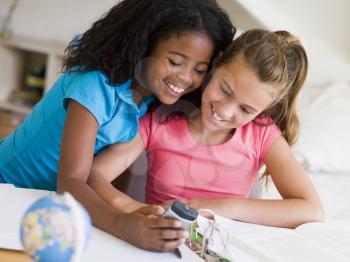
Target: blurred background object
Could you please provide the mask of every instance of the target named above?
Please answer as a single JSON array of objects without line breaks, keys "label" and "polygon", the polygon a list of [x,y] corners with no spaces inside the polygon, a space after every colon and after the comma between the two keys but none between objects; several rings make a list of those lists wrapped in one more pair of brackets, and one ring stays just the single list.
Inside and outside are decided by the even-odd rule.
[{"label": "blurred background object", "polygon": [[19,1],[20,0],[12,0],[11,4],[8,11],[7,12],[1,24],[0,31],[0,38],[7,37],[11,34],[11,31],[9,29],[10,23],[14,12],[16,8]]},{"label": "blurred background object", "polygon": [[62,195],[53,193],[51,196],[47,196],[39,199],[30,205],[23,215],[20,230],[20,238],[25,252],[35,261],[39,262],[52,261],[63,262],[72,261],[77,262],[82,261],[83,254],[91,238],[92,228],[91,219],[86,209],[67,192]]},{"label": "blurred background object", "polygon": [[35,65],[30,68],[26,74],[24,81],[24,85],[21,87],[12,91],[9,100],[15,103],[22,105],[27,105],[32,106],[39,102],[42,97],[44,88],[45,76],[45,66],[41,65]]}]

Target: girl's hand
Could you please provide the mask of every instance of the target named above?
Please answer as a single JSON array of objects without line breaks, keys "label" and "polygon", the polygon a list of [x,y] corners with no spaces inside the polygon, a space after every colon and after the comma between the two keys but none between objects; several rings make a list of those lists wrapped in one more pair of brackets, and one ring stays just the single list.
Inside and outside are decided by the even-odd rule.
[{"label": "girl's hand", "polygon": [[130,243],[143,249],[155,251],[169,251],[174,250],[181,244],[185,242],[185,239],[189,237],[187,232],[181,229],[181,222],[177,220],[169,218],[163,218],[159,216],[164,212],[164,207],[152,205],[154,206],[149,206],[143,207],[131,213],[125,214],[118,214],[116,222],[118,229],[117,236]]},{"label": "girl's hand", "polygon": [[164,202],[160,204],[164,209],[165,210],[173,203],[175,199],[169,199],[171,200],[164,201]]}]

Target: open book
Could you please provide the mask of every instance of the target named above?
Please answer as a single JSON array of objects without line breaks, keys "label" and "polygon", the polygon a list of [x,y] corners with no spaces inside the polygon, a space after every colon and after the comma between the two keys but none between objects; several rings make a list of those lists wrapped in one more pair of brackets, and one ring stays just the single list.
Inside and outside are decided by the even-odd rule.
[{"label": "open book", "polygon": [[[211,249],[220,255],[232,261],[299,261],[318,261],[335,261],[339,262],[344,261],[350,261],[350,228],[342,227],[325,223],[307,223],[300,226],[295,229],[280,228],[264,226],[236,221],[217,216],[216,219],[219,224],[228,231],[229,235],[228,244],[224,250],[222,248],[222,236],[218,236],[219,230],[214,231],[213,239],[215,239],[214,244],[209,244],[209,249]],[[199,229],[203,232],[209,224],[206,218],[200,217],[198,220]]]}]

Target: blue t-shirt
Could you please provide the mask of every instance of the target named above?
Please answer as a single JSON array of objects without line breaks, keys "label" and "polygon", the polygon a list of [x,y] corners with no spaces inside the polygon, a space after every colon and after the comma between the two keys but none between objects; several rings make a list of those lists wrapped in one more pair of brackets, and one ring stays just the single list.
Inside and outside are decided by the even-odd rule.
[{"label": "blue t-shirt", "polygon": [[82,73],[72,72],[63,74],[56,82],[52,88],[34,108],[24,121],[11,135],[0,141],[0,182],[11,183],[18,187],[23,187],[52,190],[56,190],[56,183],[61,141],[66,116],[67,100],[73,99],[89,110],[99,124],[94,151],[95,154],[101,151],[105,146],[118,142],[126,142],[132,140],[138,130],[139,118],[145,114],[150,103],[154,100],[153,96],[146,97],[138,108],[133,99],[130,87],[131,80],[118,86],[110,85],[106,76],[100,70]]}]

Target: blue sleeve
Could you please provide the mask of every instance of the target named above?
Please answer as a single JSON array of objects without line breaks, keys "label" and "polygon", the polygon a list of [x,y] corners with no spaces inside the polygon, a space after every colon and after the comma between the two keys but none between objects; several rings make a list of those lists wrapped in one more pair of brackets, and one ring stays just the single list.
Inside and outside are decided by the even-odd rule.
[{"label": "blue sleeve", "polygon": [[120,99],[116,95],[115,88],[108,84],[108,80],[103,74],[102,72],[96,71],[90,71],[92,72],[78,73],[71,73],[68,82],[66,87],[65,85],[65,93],[63,99],[63,105],[66,111],[67,110],[68,100],[72,99],[80,104],[86,108],[94,116],[98,123],[99,127],[110,119],[116,106],[117,100]]}]

